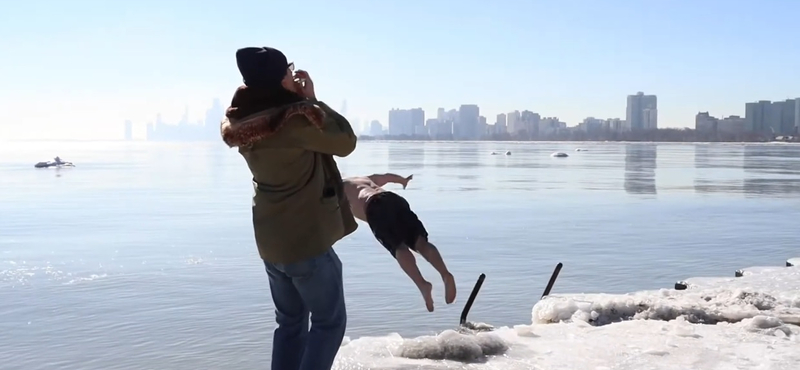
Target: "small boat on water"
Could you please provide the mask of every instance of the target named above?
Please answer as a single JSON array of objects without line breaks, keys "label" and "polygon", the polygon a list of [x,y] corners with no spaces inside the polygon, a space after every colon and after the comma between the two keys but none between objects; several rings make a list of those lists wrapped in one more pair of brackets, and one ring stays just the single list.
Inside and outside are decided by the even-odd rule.
[{"label": "small boat on water", "polygon": [[75,167],[73,163],[69,162],[56,163],[54,162],[39,162],[34,165],[35,168],[39,168],[60,167]]},{"label": "small boat on water", "polygon": [[54,161],[39,162],[34,165],[35,168],[41,168],[58,167],[56,168],[65,167],[75,167],[73,163],[71,162],[62,161],[59,157],[55,157]]}]

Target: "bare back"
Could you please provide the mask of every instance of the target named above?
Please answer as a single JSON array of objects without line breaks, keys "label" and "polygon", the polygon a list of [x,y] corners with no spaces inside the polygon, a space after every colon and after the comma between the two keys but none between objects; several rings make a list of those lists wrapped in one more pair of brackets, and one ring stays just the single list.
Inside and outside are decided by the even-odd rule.
[{"label": "bare back", "polygon": [[366,221],[365,205],[370,196],[377,193],[384,192],[385,190],[374,182],[368,177],[353,177],[349,178],[343,179],[344,189],[351,207],[351,210],[356,218]]}]

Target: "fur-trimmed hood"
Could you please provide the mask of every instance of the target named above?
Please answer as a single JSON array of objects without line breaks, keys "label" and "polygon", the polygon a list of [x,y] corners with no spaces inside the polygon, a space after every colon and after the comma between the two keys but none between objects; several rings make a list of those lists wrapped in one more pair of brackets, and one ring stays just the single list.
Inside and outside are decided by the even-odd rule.
[{"label": "fur-trimmed hood", "polygon": [[222,120],[220,130],[223,141],[230,147],[245,147],[274,134],[282,128],[285,123],[294,116],[301,115],[308,119],[313,125],[321,129],[324,123],[325,113],[321,108],[312,102],[308,101],[304,101],[275,108],[268,109],[239,119],[231,118],[227,117]]}]

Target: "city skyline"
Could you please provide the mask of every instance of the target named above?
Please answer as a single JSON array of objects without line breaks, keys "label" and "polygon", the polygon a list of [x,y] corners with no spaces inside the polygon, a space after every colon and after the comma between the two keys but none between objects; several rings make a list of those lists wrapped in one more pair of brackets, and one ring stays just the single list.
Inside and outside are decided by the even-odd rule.
[{"label": "city skyline", "polygon": [[[682,125],[664,127],[660,125],[658,117],[659,113],[657,95],[646,95],[640,91],[636,93],[628,95],[624,113],[613,117],[599,118],[590,115],[577,122],[567,122],[560,120],[559,115],[543,114],[526,109],[515,109],[508,112],[498,113],[494,121],[481,114],[477,116],[487,121],[486,124],[493,125],[497,124],[500,116],[506,116],[514,112],[521,114],[526,112],[535,114],[545,119],[554,120],[556,126],[573,127],[596,124],[602,121],[607,125],[625,125],[631,122],[632,109],[641,111],[633,123],[633,127],[640,128],[687,128],[696,129],[698,124],[698,114],[710,111],[700,109]],[[376,123],[387,130],[393,112],[406,110],[421,111],[423,125],[427,126],[429,119],[424,108],[391,108],[384,118],[365,118],[347,116],[347,99],[343,99],[339,111],[342,115],[346,116],[359,134],[376,135]],[[202,119],[197,119],[189,115],[189,107],[184,105],[184,112],[177,125],[189,126],[190,132],[194,127],[206,126],[205,132],[198,134],[207,138],[216,139],[218,127],[209,128],[209,122],[214,121],[219,122],[222,118],[224,111],[220,98],[214,98],[211,109],[215,114],[206,109]],[[145,135],[132,133],[139,131],[136,127],[142,128],[142,123],[127,124],[132,120],[126,119],[124,128],[123,139],[127,140],[129,131],[133,138],[140,139],[146,139],[154,134],[149,127]],[[162,117],[161,113],[156,113],[153,120],[149,120],[146,125],[151,127],[172,130],[177,134],[172,128],[173,124],[169,124]],[[747,106],[751,104],[763,104],[773,102],[772,100],[759,99],[756,103],[746,103],[742,114],[728,114],[720,117],[745,118]],[[436,110],[439,121],[444,112],[451,112],[455,110],[438,107]],[[791,114],[791,121],[800,120],[800,112]],[[410,134],[408,132],[384,133],[393,136]],[[462,106],[473,106],[480,110],[480,104],[462,104]],[[800,110],[800,104],[793,106],[792,111]],[[786,102],[800,100],[800,98],[789,98]],[[800,122],[795,122],[793,127],[800,127]],[[789,135],[787,130],[777,131]],[[754,127],[752,121],[749,127]],[[620,130],[626,127],[618,126]]]},{"label": "city skyline", "polygon": [[797,141],[800,134],[800,98],[777,101],[762,100],[744,103],[745,116],[732,115],[722,118],[711,116],[708,111],[695,114],[694,126],[683,127],[692,131],[676,135],[657,135],[652,132],[659,129],[658,100],[657,95],[647,95],[643,91],[627,96],[625,119],[587,117],[578,124],[571,126],[556,117],[544,117],[539,113],[526,110],[498,114],[494,123],[489,124],[477,105],[462,105],[457,109],[437,108],[436,118],[426,118],[425,111],[420,108],[408,109],[393,109],[389,112],[388,127],[384,130],[373,122],[369,134],[376,136],[454,140],[516,139],[527,140],[557,139],[602,140],[656,140],[679,141],[694,140],[757,141],[766,140]]},{"label": "city skyline", "polygon": [[[595,135],[604,132],[631,132],[651,130],[659,127],[658,120],[658,97],[640,92],[626,96],[625,120],[617,117],[605,118],[586,117],[580,122],[571,125],[555,116],[549,116],[528,110],[517,110],[499,114],[493,119],[481,115],[480,106],[475,104],[465,104],[456,109],[437,108],[435,117],[427,116],[422,108],[403,109],[395,108],[389,110],[386,121],[374,120],[362,121],[356,118],[348,117],[357,134],[380,137],[390,137],[423,138],[451,140],[482,140],[508,135],[526,140],[551,137],[565,131],[576,130]],[[707,133],[722,133],[732,138],[739,137],[748,133],[782,135],[797,135],[800,129],[800,98],[774,102],[762,100],[744,103],[746,112],[744,116],[733,115],[723,118],[714,117],[706,111],[696,113],[693,124],[684,127]],[[158,113],[148,124],[144,137],[133,135],[134,122],[125,119],[123,126],[124,140],[141,139],[156,141],[217,140],[219,135],[218,129],[224,110],[219,99],[214,99],[211,107],[207,109],[203,119],[196,120],[192,124],[187,109],[178,124],[167,124]],[[347,101],[343,99],[339,112],[347,116]]]},{"label": "city skyline", "polygon": [[[501,0],[499,4],[457,1],[382,3],[366,6],[357,0],[347,0],[352,6],[315,0],[304,2],[306,26],[300,27],[290,17],[263,24],[257,14],[296,12],[295,5],[244,0],[242,6],[250,10],[238,17],[221,17],[209,10],[226,4],[212,0],[196,7],[182,2],[110,3],[100,6],[90,1],[19,3],[3,12],[0,33],[7,54],[19,57],[0,60],[3,89],[0,93],[0,138],[120,138],[119,121],[147,122],[158,111],[166,122],[180,121],[186,104],[193,120],[204,115],[210,96],[227,101],[241,82],[234,56],[236,48],[257,45],[277,46],[299,68],[309,71],[322,101],[338,103],[347,98],[348,116],[364,121],[382,118],[391,107],[420,107],[431,113],[437,108],[477,104],[488,119],[517,108],[543,112],[574,124],[587,116],[618,117],[626,105],[618,98],[636,91],[655,91],[664,103],[658,111],[659,127],[691,127],[695,113],[707,110],[723,116],[743,115],[739,103],[753,96],[774,101],[793,98],[800,81],[800,74],[790,73],[800,62],[800,49],[793,48],[800,25],[795,19],[800,3],[768,1],[756,7],[740,2],[651,2],[637,8],[623,2],[602,3],[580,0],[568,3]],[[39,25],[25,20],[30,13],[47,20]],[[326,26],[332,17],[340,21],[337,27]]]}]

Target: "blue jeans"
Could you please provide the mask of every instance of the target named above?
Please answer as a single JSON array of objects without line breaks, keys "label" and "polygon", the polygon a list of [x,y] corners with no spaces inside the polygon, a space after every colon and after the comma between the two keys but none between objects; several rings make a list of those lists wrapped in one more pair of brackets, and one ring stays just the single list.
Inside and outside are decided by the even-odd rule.
[{"label": "blue jeans", "polygon": [[[276,370],[330,370],[343,340],[347,318],[343,288],[342,263],[332,248],[323,254],[301,262],[290,264],[273,264],[265,262],[278,325],[274,332],[271,369]],[[309,331],[309,315],[312,323]]]}]

